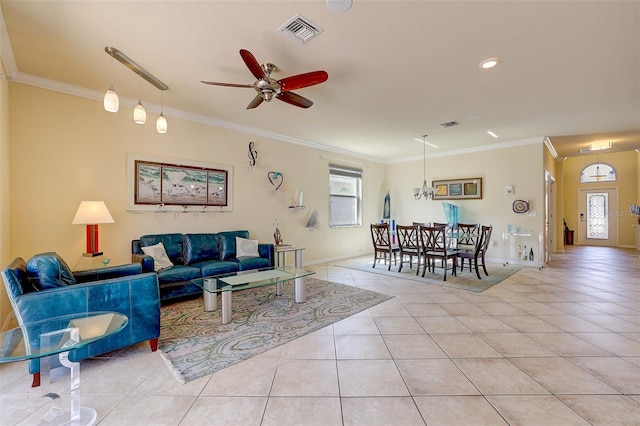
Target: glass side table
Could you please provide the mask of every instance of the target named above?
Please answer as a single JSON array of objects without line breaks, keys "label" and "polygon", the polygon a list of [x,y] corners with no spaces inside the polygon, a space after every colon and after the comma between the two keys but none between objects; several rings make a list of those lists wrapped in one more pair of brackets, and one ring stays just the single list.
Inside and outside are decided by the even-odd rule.
[{"label": "glass side table", "polygon": [[79,363],[68,360],[69,351],[77,349],[115,334],[126,326],[128,319],[126,315],[114,312],[85,312],[70,315],[55,317],[14,328],[0,334],[0,363],[39,359],[41,363],[41,376],[49,376],[50,362],[50,356],[58,355],[61,365],[70,369],[70,406],[68,412],[64,412],[59,405],[59,395],[51,393],[53,404],[50,410],[44,415],[43,420],[46,424],[91,425],[96,421],[97,413],[94,409],[80,406],[79,385],[80,387]]}]

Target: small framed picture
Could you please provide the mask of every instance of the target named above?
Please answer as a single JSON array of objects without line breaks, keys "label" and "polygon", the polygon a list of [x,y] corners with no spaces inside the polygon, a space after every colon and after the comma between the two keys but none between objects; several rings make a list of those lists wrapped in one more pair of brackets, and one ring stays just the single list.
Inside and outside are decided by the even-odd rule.
[{"label": "small framed picture", "polygon": [[479,177],[475,178],[440,180],[432,180],[432,185],[435,189],[433,197],[434,200],[441,199],[482,199],[482,178]]}]

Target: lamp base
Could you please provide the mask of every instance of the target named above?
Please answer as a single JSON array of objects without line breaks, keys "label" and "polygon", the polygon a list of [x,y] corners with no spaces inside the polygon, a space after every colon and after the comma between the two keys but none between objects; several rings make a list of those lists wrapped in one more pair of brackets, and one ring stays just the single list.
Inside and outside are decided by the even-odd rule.
[{"label": "lamp base", "polygon": [[85,257],[93,257],[102,256],[103,254],[103,252],[97,252],[93,253],[83,253],[82,256]]}]

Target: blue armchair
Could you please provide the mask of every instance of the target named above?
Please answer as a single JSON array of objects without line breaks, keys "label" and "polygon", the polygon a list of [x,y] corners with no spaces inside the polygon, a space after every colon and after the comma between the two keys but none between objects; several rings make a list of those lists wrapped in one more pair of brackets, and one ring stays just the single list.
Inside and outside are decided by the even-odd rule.
[{"label": "blue armchair", "polygon": [[[17,258],[2,271],[2,278],[10,301],[19,326],[58,316],[95,311],[111,311],[125,314],[129,320],[124,329],[114,335],[70,352],[69,359],[75,362],[148,340],[152,351],[157,350],[160,327],[160,301],[157,275],[153,273],[142,273],[141,264],[129,264],[73,273],[61,257],[54,253],[43,253],[32,257],[27,263],[21,258]],[[33,376],[33,387],[40,385],[40,360],[30,360],[29,371]]]}]

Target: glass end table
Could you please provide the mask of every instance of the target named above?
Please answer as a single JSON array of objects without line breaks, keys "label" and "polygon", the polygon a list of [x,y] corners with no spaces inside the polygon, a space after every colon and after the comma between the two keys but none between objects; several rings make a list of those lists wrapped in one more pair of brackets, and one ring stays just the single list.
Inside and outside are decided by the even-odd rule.
[{"label": "glass end table", "polygon": [[79,385],[80,387],[79,363],[68,360],[69,351],[83,347],[112,335],[123,329],[128,322],[127,316],[116,312],[86,312],[56,317],[28,324],[0,333],[0,363],[39,359],[41,363],[41,375],[48,378],[50,366],[50,357],[57,354],[61,365],[70,369],[70,408],[68,412],[64,412],[59,405],[60,401],[59,395],[51,393],[52,407],[43,417],[42,422],[49,425],[90,425],[96,422],[97,413],[94,409],[80,406]]},{"label": "glass end table", "polygon": [[262,269],[242,271],[199,278],[190,281],[203,289],[204,307],[205,311],[217,310],[217,295],[221,293],[222,307],[222,323],[226,324],[231,321],[231,308],[232,292],[271,285],[276,285],[276,294],[281,296],[283,283],[294,280],[294,299],[296,303],[304,303],[306,299],[306,286],[303,278],[315,274],[315,271],[292,267],[271,267]]}]

